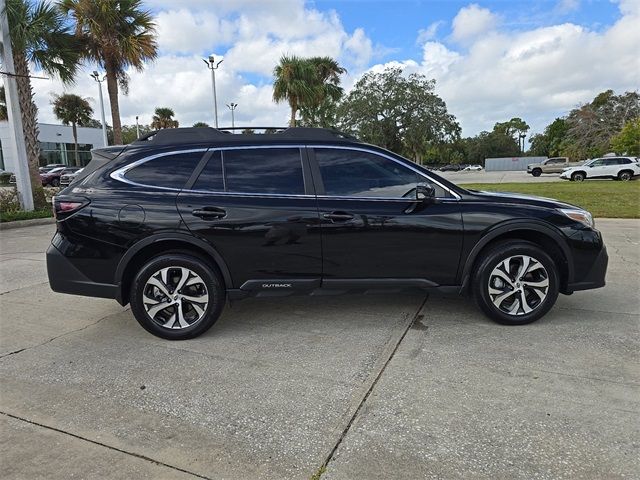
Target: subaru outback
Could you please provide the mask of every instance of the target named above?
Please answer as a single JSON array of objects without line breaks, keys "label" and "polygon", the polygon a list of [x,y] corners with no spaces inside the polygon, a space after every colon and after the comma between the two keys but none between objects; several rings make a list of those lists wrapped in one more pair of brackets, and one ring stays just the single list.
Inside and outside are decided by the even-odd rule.
[{"label": "subaru outback", "polygon": [[116,299],[122,305],[130,304],[135,319],[152,334],[168,339],[188,339],[202,334],[218,320],[226,302],[250,296],[273,297],[295,294],[335,294],[416,289],[421,291],[472,295],[483,312],[498,323],[520,325],[537,320],[551,309],[559,295],[604,286],[608,258],[603,241],[590,214],[579,207],[545,198],[467,190],[394,153],[329,129],[285,128],[269,134],[236,134],[210,127],[158,130],[131,144],[94,150],[90,164],[53,200],[57,229],[46,255],[50,287],[57,292]]}]

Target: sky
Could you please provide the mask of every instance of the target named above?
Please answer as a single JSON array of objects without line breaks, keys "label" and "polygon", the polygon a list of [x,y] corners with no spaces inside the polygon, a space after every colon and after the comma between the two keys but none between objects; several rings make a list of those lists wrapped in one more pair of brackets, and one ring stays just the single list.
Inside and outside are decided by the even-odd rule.
[{"label": "sky", "polygon": [[[459,121],[463,136],[472,136],[512,117],[522,117],[531,127],[530,134],[541,132],[548,123],[608,88],[620,93],[640,89],[640,0],[499,0],[468,2],[440,0],[147,0],[144,5],[156,16],[159,56],[140,73],[131,69],[129,94],[119,96],[123,124],[134,124],[137,114],[141,124],[149,124],[155,107],[171,107],[182,127],[201,120],[213,125],[213,100],[210,72],[201,58],[211,55],[224,60],[216,74],[220,126],[231,126],[231,115],[227,103],[238,103],[235,113],[236,126],[284,126],[288,120],[288,106],[272,102],[272,70],[284,53],[305,56],[328,55],[337,59],[347,70],[341,81],[347,92],[366,71],[381,71],[388,66],[401,66],[406,74],[418,72],[436,80],[436,91]],[[98,86],[89,76],[95,65],[85,65],[73,85],[66,86],[54,79],[32,79],[40,122],[57,123],[51,108],[52,95],[64,92],[77,94],[88,99],[99,119]],[[105,84],[106,122],[111,123]]]}]

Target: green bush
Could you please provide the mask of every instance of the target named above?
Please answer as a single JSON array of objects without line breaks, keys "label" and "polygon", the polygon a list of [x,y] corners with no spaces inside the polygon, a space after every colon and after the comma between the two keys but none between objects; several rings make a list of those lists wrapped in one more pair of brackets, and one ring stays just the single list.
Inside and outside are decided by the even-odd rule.
[{"label": "green bush", "polygon": [[15,213],[21,209],[16,187],[10,188],[4,188],[0,190],[0,213],[4,214],[7,213]]}]

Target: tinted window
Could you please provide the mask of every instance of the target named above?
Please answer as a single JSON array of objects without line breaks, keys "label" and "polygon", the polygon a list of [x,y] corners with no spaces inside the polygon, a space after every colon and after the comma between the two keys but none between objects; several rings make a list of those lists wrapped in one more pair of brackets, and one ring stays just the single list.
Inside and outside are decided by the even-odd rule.
[{"label": "tinted window", "polygon": [[131,169],[125,174],[125,178],[133,182],[144,185],[164,187],[182,189],[191,175],[195,167],[203,156],[204,152],[192,152],[190,153],[178,153],[164,156],[147,161]]},{"label": "tinted window", "polygon": [[[429,184],[428,179],[394,161],[375,154],[360,151],[335,149],[316,149],[315,154],[322,177],[326,194],[332,196],[377,197],[399,198],[414,195],[416,184]],[[445,190],[434,184],[430,185],[436,189],[436,196],[441,197],[447,196]]]},{"label": "tinted window", "polygon": [[614,159],[608,159],[604,161],[604,165],[608,166],[617,165],[619,164],[619,160],[616,158],[612,158]]},{"label": "tinted window", "polygon": [[632,163],[630,159],[626,158],[619,158],[618,160],[618,164],[625,165],[623,164],[628,164]]},{"label": "tinted window", "polygon": [[200,174],[193,188],[197,190],[220,191],[225,191],[223,179],[221,153],[218,151],[213,154]]},{"label": "tinted window", "polygon": [[300,151],[296,148],[259,148],[255,149],[235,150],[227,150],[223,152],[223,160],[226,191],[244,193],[298,194],[304,194],[304,185]]}]

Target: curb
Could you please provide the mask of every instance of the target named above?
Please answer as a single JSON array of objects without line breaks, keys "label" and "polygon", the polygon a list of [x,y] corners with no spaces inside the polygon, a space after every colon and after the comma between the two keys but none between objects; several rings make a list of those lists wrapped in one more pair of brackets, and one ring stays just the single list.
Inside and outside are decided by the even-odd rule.
[{"label": "curb", "polygon": [[51,224],[55,223],[55,219],[52,217],[48,217],[46,218],[41,218],[26,220],[20,220],[8,222],[0,222],[0,230],[6,230],[34,226]]}]

